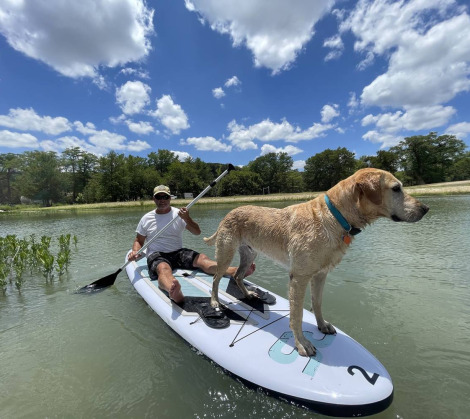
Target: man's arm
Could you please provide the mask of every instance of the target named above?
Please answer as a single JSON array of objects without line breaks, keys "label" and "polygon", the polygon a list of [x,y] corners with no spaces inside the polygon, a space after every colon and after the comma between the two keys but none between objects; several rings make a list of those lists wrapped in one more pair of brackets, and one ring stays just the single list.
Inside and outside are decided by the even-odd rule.
[{"label": "man's arm", "polygon": [[199,227],[198,223],[193,220],[190,216],[189,212],[186,207],[182,207],[179,211],[178,215],[186,222],[186,229],[195,235],[200,235],[201,233],[200,227]]},{"label": "man's arm", "polygon": [[136,237],[133,244],[132,249],[128,256],[128,260],[135,260],[139,259],[142,255],[137,255],[137,252],[143,247],[146,237],[141,235],[137,233]]}]

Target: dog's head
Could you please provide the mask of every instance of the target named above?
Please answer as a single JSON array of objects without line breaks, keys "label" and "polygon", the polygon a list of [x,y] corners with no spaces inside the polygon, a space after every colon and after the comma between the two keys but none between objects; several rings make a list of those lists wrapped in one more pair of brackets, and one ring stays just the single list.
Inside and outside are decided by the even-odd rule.
[{"label": "dog's head", "polygon": [[361,211],[366,214],[373,214],[377,217],[386,217],[394,221],[417,222],[429,211],[428,207],[420,202],[416,199],[404,192],[402,184],[399,180],[390,173],[379,169],[361,169],[349,178],[351,180],[354,193]]}]

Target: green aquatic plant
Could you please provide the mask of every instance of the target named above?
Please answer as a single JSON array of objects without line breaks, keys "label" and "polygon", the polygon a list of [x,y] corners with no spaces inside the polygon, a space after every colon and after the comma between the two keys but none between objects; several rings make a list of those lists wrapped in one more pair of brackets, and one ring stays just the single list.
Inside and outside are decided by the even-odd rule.
[{"label": "green aquatic plant", "polygon": [[[56,269],[60,277],[68,270],[68,266],[70,262],[71,255],[70,246],[71,234],[65,234],[67,235],[62,235],[58,238],[59,242],[59,247],[60,249],[56,259],[57,263]],[[74,235],[74,242],[76,238]]]},{"label": "green aquatic plant", "polygon": [[0,289],[3,291],[6,287],[8,282],[7,279],[9,274],[9,270],[8,270],[5,262],[1,261],[0,262]]},{"label": "green aquatic plant", "polygon": [[[61,235],[58,239],[58,251],[56,256],[51,248],[52,237],[43,235],[38,242],[34,233],[27,238],[20,239],[15,235],[8,235],[4,237],[0,237],[0,289],[4,294],[9,285],[13,285],[20,291],[25,279],[28,275],[34,277],[36,272],[41,272],[47,281],[52,281],[54,277],[54,271],[57,271],[60,278],[67,270],[71,260],[71,253],[70,245],[72,238],[71,234]],[[73,236],[73,240],[76,248],[78,241],[77,236]]]}]

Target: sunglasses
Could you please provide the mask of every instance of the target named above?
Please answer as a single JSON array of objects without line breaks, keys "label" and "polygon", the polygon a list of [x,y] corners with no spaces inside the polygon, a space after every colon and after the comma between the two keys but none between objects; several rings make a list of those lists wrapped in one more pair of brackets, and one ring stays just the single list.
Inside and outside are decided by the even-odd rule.
[{"label": "sunglasses", "polygon": [[170,198],[168,195],[156,195],[153,197],[157,200],[166,200]]}]

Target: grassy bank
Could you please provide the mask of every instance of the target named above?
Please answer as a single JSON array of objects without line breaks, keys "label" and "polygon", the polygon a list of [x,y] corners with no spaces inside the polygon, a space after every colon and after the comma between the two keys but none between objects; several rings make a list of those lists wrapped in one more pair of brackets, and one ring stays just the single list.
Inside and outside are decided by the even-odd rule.
[{"label": "grassy bank", "polygon": [[[153,207],[154,203],[150,200],[138,201],[116,202],[88,204],[64,205],[49,207],[41,207],[29,205],[18,205],[13,207],[5,206],[0,206],[1,211],[12,213],[34,211],[82,211],[106,209],[134,208],[145,207]],[[250,203],[256,204],[266,202],[305,201],[312,199],[323,192],[305,192],[301,193],[290,193],[244,196],[216,197],[201,198],[197,204],[230,204],[235,203],[239,204]],[[466,194],[470,194],[470,180],[454,182],[440,183],[408,187],[404,188],[410,195],[417,196],[451,195]],[[184,199],[175,199],[171,201],[175,206],[180,207],[188,204],[192,200]]]}]

